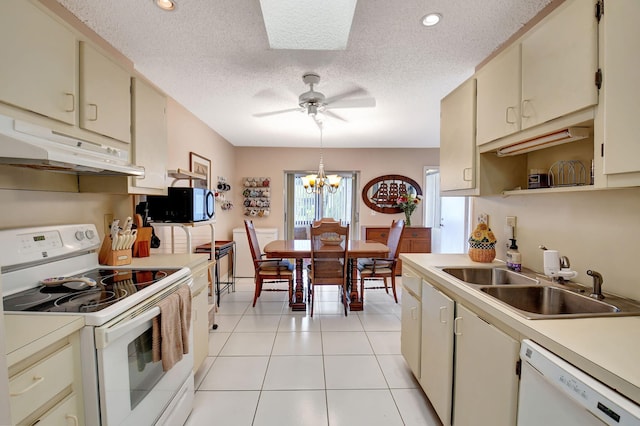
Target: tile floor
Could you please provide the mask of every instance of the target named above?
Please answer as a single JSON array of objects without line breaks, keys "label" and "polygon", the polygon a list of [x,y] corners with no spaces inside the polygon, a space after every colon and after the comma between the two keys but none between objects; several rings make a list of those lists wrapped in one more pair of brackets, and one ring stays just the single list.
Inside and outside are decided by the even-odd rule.
[{"label": "tile floor", "polygon": [[209,356],[196,375],[196,391],[194,407],[186,425],[256,426],[357,425],[413,425],[428,426],[441,424],[400,353],[400,306],[382,289],[367,290],[365,311],[351,312],[345,318],[336,288],[329,286],[316,290],[316,303],[313,319],[303,312],[291,312],[286,301],[287,292],[263,292],[254,309],[251,305],[253,294],[253,280],[239,278],[234,293],[224,294],[216,320],[218,328],[210,333]]}]

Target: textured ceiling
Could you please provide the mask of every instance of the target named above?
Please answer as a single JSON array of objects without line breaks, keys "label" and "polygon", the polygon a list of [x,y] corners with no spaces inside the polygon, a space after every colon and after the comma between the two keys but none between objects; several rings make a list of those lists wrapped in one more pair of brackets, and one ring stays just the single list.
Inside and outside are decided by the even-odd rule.
[{"label": "textured ceiling", "polygon": [[[175,12],[165,12],[156,7],[152,0],[56,0],[135,63],[136,69],[235,146],[275,146],[318,147],[320,134],[313,121],[303,113],[297,112],[255,118],[254,114],[297,107],[297,96],[308,89],[301,80],[305,72],[314,71],[322,77],[315,89],[329,97],[358,88],[365,89],[376,101],[376,107],[335,110],[346,122],[327,117],[324,128],[324,147],[439,147],[439,105],[441,98],[472,74],[477,65],[552,0],[360,0],[357,4],[346,50],[278,50],[270,49],[259,0],[175,0],[178,4]],[[420,26],[421,17],[430,12],[442,13],[444,19],[434,29]]]}]

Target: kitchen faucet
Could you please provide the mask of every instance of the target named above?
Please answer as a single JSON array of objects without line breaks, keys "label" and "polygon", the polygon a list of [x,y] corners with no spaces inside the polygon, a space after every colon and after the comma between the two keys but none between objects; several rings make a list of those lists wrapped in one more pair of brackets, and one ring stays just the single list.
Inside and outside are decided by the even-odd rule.
[{"label": "kitchen faucet", "polygon": [[591,270],[587,270],[587,275],[592,276],[593,280],[593,290],[590,297],[600,300],[604,299],[601,288],[602,287],[603,279],[602,275],[599,272]]}]

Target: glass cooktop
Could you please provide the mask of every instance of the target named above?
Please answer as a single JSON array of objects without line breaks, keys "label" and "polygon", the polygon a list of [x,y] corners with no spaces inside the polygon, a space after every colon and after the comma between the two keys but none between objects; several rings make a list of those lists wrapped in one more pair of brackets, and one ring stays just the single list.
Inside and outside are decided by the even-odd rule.
[{"label": "glass cooktop", "polygon": [[96,282],[96,286],[88,286],[85,281],[72,281],[62,284],[47,286],[43,285],[8,296],[3,299],[4,311],[58,312],[75,313],[85,313],[96,312],[128,297],[143,289],[148,287],[169,276],[180,269],[165,269],[156,270],[142,269],[96,269],[74,276],[89,278]]}]

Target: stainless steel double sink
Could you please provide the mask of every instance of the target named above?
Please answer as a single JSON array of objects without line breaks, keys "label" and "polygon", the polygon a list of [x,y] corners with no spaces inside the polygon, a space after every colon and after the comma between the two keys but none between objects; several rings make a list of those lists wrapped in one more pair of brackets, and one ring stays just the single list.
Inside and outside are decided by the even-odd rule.
[{"label": "stainless steel double sink", "polygon": [[491,296],[525,318],[534,319],[569,318],[608,316],[640,315],[640,303],[627,299],[607,294],[602,301],[588,296],[589,291],[585,287],[572,283],[561,284],[543,280],[503,268],[453,267],[441,268],[446,273],[462,281],[471,287]]}]

